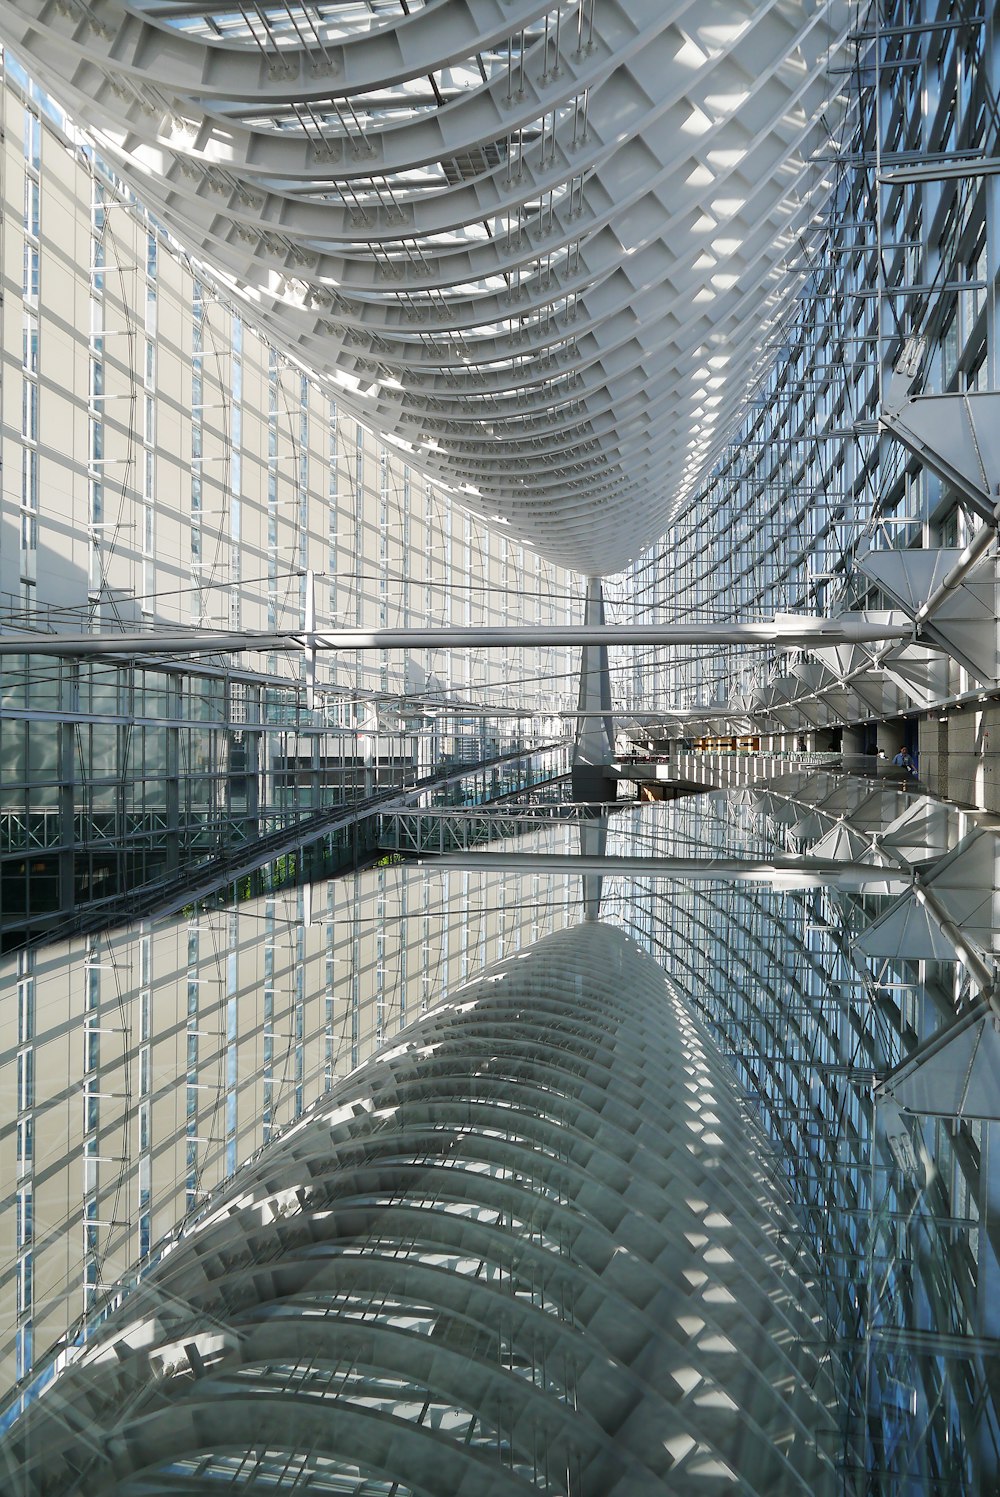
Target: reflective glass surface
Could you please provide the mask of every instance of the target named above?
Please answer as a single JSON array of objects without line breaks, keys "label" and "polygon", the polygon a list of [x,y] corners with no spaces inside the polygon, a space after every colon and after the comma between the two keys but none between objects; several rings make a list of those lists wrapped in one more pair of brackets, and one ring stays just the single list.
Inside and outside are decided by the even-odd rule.
[{"label": "reflective glass surface", "polygon": [[[630,935],[661,969],[665,1000],[696,1017],[751,1120],[771,1140],[771,1166],[792,1210],[793,1234],[816,1274],[816,1335],[829,1357],[835,1429],[827,1453],[852,1491],[876,1472],[883,1491],[984,1491],[994,1457],[991,1377],[993,1256],[989,1148],[998,1108],[996,1019],[979,977],[997,941],[997,839],[987,820],[890,781],[798,769],[763,784],[655,804],[620,803],[599,816],[531,792],[497,811],[438,805],[384,816],[382,867],[106,938],[85,952],[53,946],[17,959],[21,1042],[7,1072],[33,1136],[28,1150],[22,1128],[8,1186],[8,1230],[29,1248],[34,1284],[16,1283],[41,1308],[35,1354],[88,1302],[90,1321],[75,1321],[59,1361],[118,1303],[117,1274],[142,1282],[187,1221],[204,1217],[215,1183],[250,1155],[262,1165],[337,1079],[378,1053],[395,1054],[396,1035],[441,1001],[453,1003],[498,961],[530,956],[549,932],[596,920]],[[67,1099],[52,1055],[82,1054],[84,1090]],[[53,1178],[70,1182],[83,1172],[91,1187],[81,1220],[68,1182],[54,1218]],[[28,1398],[51,1376],[51,1359],[41,1354]]]}]

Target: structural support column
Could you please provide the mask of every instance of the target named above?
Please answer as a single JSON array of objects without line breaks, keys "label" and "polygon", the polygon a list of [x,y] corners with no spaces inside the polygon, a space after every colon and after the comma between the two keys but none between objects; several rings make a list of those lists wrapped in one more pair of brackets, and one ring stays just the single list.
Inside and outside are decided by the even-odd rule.
[{"label": "structural support column", "polygon": [[[580,716],[573,756],[571,782],[573,799],[582,801],[601,802],[617,799],[617,782],[609,771],[614,755],[614,733],[608,647],[603,643],[589,643],[582,646],[580,683],[577,708]],[[589,578],[587,587],[584,624],[589,627],[605,625],[605,614],[600,578]]]}]

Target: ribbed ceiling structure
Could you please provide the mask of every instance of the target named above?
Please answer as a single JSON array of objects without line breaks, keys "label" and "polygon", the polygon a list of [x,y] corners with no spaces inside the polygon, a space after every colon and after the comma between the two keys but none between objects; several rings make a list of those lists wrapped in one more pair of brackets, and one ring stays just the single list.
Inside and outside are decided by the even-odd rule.
[{"label": "ribbed ceiling structure", "polygon": [[828,66],[848,28],[847,0],[390,0],[262,0],[226,5],[167,0],[0,0],[0,31],[181,242],[251,298],[256,319],[311,366],[335,379],[343,406],[414,449],[416,461],[473,508],[551,558],[590,575],[615,572],[660,534],[719,446],[790,284],[783,264],[807,224],[824,181],[820,156],[840,110]]},{"label": "ribbed ceiling structure", "polygon": [[408,1029],[249,1162],[185,1229],[85,1346],[68,1349],[61,1369],[0,1445],[3,1490],[11,1497],[191,1497],[225,1490],[335,1493],[350,1497],[714,1497],[830,1497],[837,1491],[835,1393],[813,1263],[784,1196],[774,1158],[741,1099],[731,1070],[650,957],[612,927],[589,923],[557,934],[493,968]]}]

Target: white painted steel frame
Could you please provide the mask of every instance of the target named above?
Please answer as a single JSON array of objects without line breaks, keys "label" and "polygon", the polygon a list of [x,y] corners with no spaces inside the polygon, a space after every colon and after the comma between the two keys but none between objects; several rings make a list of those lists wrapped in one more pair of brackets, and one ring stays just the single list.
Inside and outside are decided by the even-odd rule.
[{"label": "white painted steel frame", "polygon": [[849,26],[846,0],[735,0],[720,9],[681,0],[473,0],[424,4],[407,15],[320,3],[246,7],[142,4],[140,0],[0,0],[0,32],[181,241],[250,298],[256,318],[311,365],[335,377],[340,403],[401,442],[467,506],[587,576],[617,571],[657,537],[719,449],[769,329],[788,304],[787,258],[829,181],[813,158],[839,119],[841,103],[827,69]]},{"label": "white painted steel frame", "polygon": [[32,632],[0,634],[0,654],[58,656],[230,653],[247,651],[318,650],[377,650],[457,647],[503,649],[519,646],[631,645],[742,644],[747,646],[788,648],[911,640],[913,631],[911,624],[852,616],[830,620],[786,615],[772,620],[727,624],[712,623],[492,625],[391,628],[261,632],[158,631],[68,634]]}]

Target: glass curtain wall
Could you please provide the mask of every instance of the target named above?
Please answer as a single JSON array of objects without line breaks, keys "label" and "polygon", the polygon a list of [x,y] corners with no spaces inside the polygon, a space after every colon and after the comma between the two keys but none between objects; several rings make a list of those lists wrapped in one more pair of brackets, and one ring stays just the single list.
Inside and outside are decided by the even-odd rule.
[{"label": "glass curtain wall", "polygon": [[[997,389],[997,182],[990,166],[1000,138],[997,33],[989,7],[892,0],[860,10],[850,58],[835,74],[851,105],[822,154],[836,182],[828,202],[798,240],[797,261],[808,277],[803,293],[776,321],[760,347],[758,376],[748,390],[744,417],[722,460],[658,544],[619,582],[618,612],[670,619],[764,619],[785,611],[828,615],[840,608],[889,607],[889,602],[855,564],[859,551],[964,546],[981,524],[965,498],[879,426],[882,397],[904,353],[919,359],[919,391],[956,394]],[[713,653],[637,652],[619,674],[620,699],[636,706],[659,704],[681,708],[745,702],[787,671],[787,658],[723,648]],[[789,746],[816,727],[806,712],[784,727],[762,713],[762,732]],[[926,705],[927,696],[894,688],[881,715],[892,716]],[[969,688],[969,677],[954,664],[930,697],[949,700]],[[705,349],[705,376],[726,364],[726,349]]]}]

